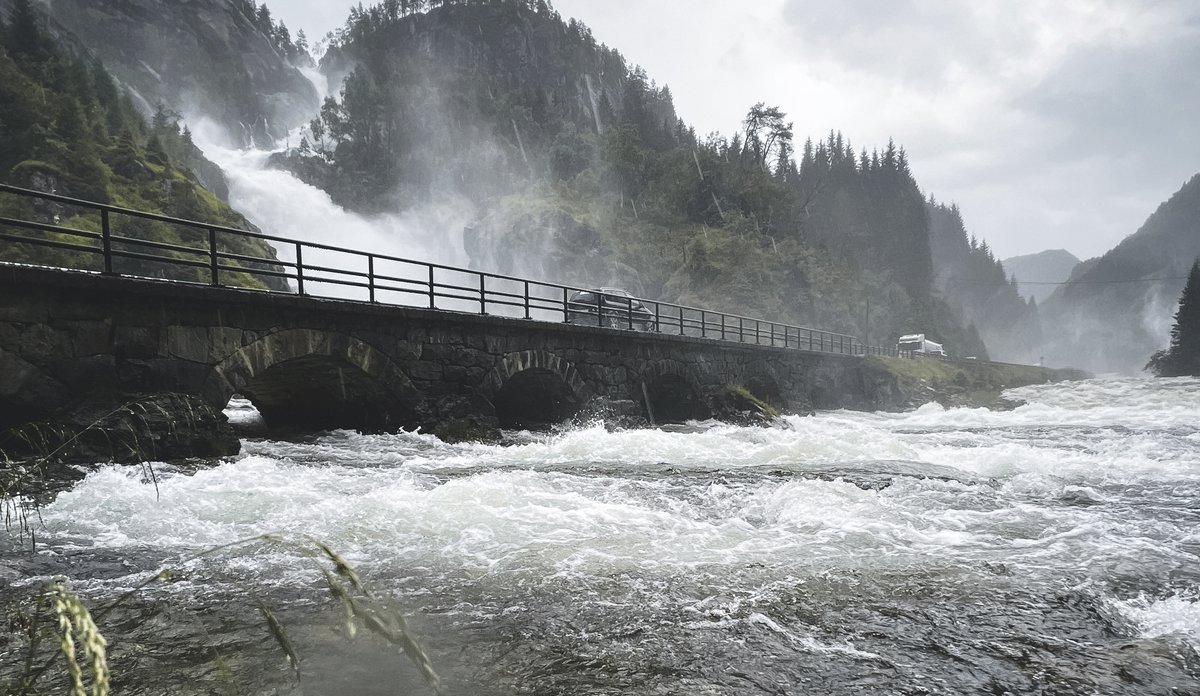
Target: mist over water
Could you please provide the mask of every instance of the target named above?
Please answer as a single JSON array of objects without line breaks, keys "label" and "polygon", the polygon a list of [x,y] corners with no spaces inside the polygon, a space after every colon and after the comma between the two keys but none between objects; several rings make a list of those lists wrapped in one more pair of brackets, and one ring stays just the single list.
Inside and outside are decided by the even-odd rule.
[{"label": "mist over water", "polygon": [[[828,412],[758,429],[703,422],[687,432],[608,429],[582,423],[547,434],[511,433],[511,445],[446,444],[427,434],[362,435],[342,430],[296,441],[249,439],[241,456],[199,469],[160,467],[157,489],[138,468],[102,467],[44,509],[40,542],[47,573],[64,572],[91,598],[111,597],[175,557],[264,532],[321,539],[343,554],[373,586],[396,597],[425,637],[451,693],[1046,693],[1091,694],[1193,693],[1200,688],[1200,380],[1106,379],[1012,390],[1026,404],[1008,412],[928,406],[905,414]],[[173,601],[204,606],[243,585],[266,586],[293,622],[318,622],[319,574],[293,550],[256,546],[191,565],[187,581],[159,589]],[[310,670],[329,693],[384,693],[339,671],[370,662],[368,647],[344,648],[336,637],[306,633]],[[251,418],[247,405],[234,403],[233,420]],[[237,632],[262,637],[262,629],[249,620]],[[88,563],[107,569],[101,578],[88,576]]]}]

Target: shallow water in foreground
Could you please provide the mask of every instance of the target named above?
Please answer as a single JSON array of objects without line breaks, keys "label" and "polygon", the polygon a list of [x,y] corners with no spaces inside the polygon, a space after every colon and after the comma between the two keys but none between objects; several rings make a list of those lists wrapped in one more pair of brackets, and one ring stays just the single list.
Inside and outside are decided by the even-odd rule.
[{"label": "shallow water in foreground", "polygon": [[[43,509],[36,556],[11,550],[3,556],[29,576],[8,590],[9,598],[58,573],[97,606],[191,552],[267,532],[320,539],[346,557],[378,593],[392,597],[421,635],[449,693],[626,694],[976,693],[1131,694],[1200,693],[1200,380],[1111,379],[1023,388],[1007,394],[1028,404],[1007,412],[927,406],[907,414],[824,413],[764,429],[701,423],[687,432],[608,431],[596,424],[544,435],[515,435],[510,446],[448,445],[422,434],[371,436],[338,431],[298,442],[246,440],[243,455],[207,469],[157,467],[157,487],[135,467],[97,470]],[[309,693],[395,693],[397,684],[422,690],[414,671],[391,650],[362,637],[350,645],[334,631],[340,620],[312,562],[294,549],[256,543],[185,564],[172,582],[151,589],[106,627],[123,693]],[[304,683],[292,683],[248,592],[277,607],[303,661]]]}]

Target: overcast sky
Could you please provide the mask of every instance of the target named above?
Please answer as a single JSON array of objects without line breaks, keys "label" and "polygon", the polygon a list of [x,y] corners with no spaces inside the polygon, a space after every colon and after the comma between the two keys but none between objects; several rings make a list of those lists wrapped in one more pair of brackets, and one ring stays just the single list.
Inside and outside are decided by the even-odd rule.
[{"label": "overcast sky", "polygon": [[[1102,253],[1136,230],[1154,209],[1200,169],[1200,1],[1185,0],[553,0],[555,8],[586,23],[597,37],[671,89],[679,114],[700,133],[736,131],[749,106],[761,101],[781,107],[794,122],[798,142],[839,128],[857,148],[882,148],[890,137],[906,148],[917,182],[941,201],[959,203],[969,231],[987,240],[1000,258],[1062,247],[1084,259]],[[344,21],[349,5],[325,0],[270,0],[273,14],[315,39]]]}]

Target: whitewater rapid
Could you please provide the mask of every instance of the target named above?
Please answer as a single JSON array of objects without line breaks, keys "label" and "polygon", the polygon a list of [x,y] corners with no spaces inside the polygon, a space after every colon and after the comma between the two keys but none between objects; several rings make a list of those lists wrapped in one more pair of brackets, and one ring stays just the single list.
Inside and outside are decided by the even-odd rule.
[{"label": "whitewater rapid", "polygon": [[[742,679],[719,676],[748,660],[786,693],[804,678],[835,692],[919,693],[921,683],[943,684],[945,694],[982,689],[990,679],[1016,694],[1051,677],[1085,685],[1056,693],[1141,693],[1119,677],[1127,656],[1138,655],[1143,687],[1195,686],[1200,631],[1200,380],[1109,379],[1022,388],[1007,394],[1026,403],[1010,411],[926,407],[904,414],[834,412],[785,419],[776,427],[751,429],[706,422],[684,431],[608,430],[601,424],[576,424],[548,434],[513,433],[511,445],[446,444],[427,434],[362,435],[342,430],[296,441],[248,439],[241,456],[200,468],[158,465],[156,484],[139,468],[101,467],[41,510],[40,553],[131,558],[138,571],[72,579],[91,596],[110,596],[188,553],[271,531],[326,542],[417,616],[440,616],[429,628],[452,648],[441,655],[451,673],[483,655],[543,686],[549,678],[532,667],[566,652],[604,661],[616,649],[640,678],[630,681],[574,663],[550,681],[627,693],[678,693],[704,682],[720,693],[742,693]],[[263,546],[232,551],[193,567],[198,585],[180,584],[179,595],[256,583],[302,595],[319,577],[295,550]],[[525,681],[494,677],[501,693],[520,692]],[[518,658],[499,649],[516,634],[525,637]],[[689,666],[687,655],[701,655],[708,666]],[[246,419],[245,405],[234,405],[233,419]],[[637,634],[614,648],[612,635]],[[459,675],[466,693],[480,684]]]}]

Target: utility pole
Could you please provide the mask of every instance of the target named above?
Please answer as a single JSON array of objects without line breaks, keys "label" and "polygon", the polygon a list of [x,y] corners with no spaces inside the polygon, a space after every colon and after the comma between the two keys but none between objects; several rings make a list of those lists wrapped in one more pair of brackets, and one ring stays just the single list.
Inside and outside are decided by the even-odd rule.
[{"label": "utility pole", "polygon": [[867,346],[871,345],[870,339],[869,328],[870,304],[870,298],[869,295],[866,299],[866,308],[864,320],[864,342]]}]

